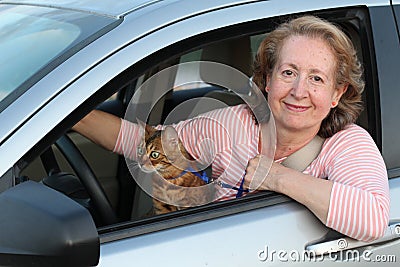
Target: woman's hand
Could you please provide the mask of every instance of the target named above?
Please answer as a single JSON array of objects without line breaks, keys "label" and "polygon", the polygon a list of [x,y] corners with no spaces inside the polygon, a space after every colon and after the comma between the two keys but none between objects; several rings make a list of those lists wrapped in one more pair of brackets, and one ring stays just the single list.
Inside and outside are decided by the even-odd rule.
[{"label": "woman's hand", "polygon": [[277,180],[277,174],[282,172],[281,167],[285,168],[280,164],[275,162],[270,158],[266,156],[260,154],[255,157],[249,161],[246,171],[244,186],[244,188],[248,188],[252,190],[263,190],[278,191]]},{"label": "woman's hand", "polygon": [[248,188],[251,190],[268,190],[284,194],[304,205],[309,209],[324,223],[326,222],[330,199],[330,193],[332,189],[333,182],[325,179],[317,178],[307,174],[286,167],[273,161],[272,159],[262,155],[258,155],[249,161],[246,174],[244,178],[244,188]]}]

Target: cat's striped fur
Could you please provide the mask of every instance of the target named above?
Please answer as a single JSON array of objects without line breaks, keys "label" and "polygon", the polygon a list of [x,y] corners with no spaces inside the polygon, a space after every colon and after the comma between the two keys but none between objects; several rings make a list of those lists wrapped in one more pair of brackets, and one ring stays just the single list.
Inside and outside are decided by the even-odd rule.
[{"label": "cat's striped fur", "polygon": [[[199,173],[194,160],[186,150],[180,141],[177,133],[173,127],[168,126],[163,130],[156,130],[154,127],[141,123],[145,130],[144,144],[138,147],[139,165],[144,172],[154,172],[153,183],[153,214],[163,214],[169,212],[176,211],[186,207],[197,206],[205,203],[211,198],[209,190],[188,190],[188,187],[200,187],[207,183],[199,177]],[[180,205],[173,205],[178,202]],[[163,178],[162,180],[157,174]]]}]

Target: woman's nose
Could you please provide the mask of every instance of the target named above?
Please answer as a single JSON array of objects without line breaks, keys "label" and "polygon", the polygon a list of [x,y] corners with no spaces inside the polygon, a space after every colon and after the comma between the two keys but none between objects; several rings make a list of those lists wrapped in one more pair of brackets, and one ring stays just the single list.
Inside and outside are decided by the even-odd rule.
[{"label": "woman's nose", "polygon": [[307,97],[308,95],[308,91],[309,87],[307,79],[303,77],[299,76],[298,76],[296,80],[294,81],[292,86],[291,95],[297,99],[301,99]]}]

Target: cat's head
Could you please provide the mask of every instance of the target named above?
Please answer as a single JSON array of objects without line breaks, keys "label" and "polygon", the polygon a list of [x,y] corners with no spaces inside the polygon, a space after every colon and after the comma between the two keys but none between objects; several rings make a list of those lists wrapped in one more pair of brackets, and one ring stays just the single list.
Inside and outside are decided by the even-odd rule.
[{"label": "cat's head", "polygon": [[174,128],[170,126],[168,126],[162,130],[158,130],[142,122],[138,122],[144,133],[144,139],[138,147],[137,150],[139,167],[145,172],[152,172],[156,171],[163,175],[169,172],[174,172],[182,170],[186,168],[190,157],[179,139],[178,134]]}]

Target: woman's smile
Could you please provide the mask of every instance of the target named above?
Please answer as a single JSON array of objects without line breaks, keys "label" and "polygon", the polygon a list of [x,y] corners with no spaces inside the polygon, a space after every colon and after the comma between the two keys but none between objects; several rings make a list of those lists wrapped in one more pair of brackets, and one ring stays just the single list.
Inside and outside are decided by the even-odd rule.
[{"label": "woman's smile", "polygon": [[282,103],[285,105],[285,106],[287,110],[292,111],[297,113],[301,113],[306,111],[310,109],[311,108],[310,106],[302,105],[292,104],[285,102]]}]

